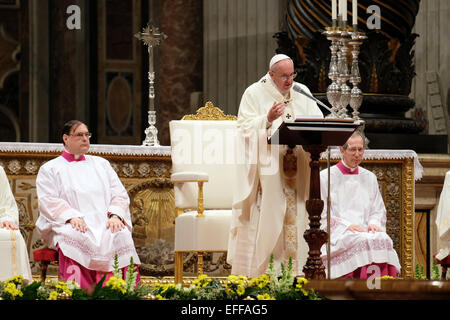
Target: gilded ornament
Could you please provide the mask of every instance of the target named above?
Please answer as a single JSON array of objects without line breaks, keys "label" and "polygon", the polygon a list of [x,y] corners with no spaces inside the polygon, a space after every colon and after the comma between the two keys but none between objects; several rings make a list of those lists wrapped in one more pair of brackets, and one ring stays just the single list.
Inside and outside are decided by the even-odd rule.
[{"label": "gilded ornament", "polygon": [[29,174],[36,174],[38,169],[38,164],[33,160],[28,160],[25,165],[24,167]]},{"label": "gilded ornament", "polygon": [[148,176],[150,172],[150,165],[147,163],[143,163],[139,165],[138,172],[142,177]]},{"label": "gilded ornament", "polygon": [[231,120],[229,121],[237,120],[237,117],[233,115],[225,115],[223,111],[219,108],[215,107],[212,102],[208,101],[205,105],[204,107],[198,109],[196,114],[194,115],[187,115],[182,118],[182,120]]},{"label": "gilded ornament", "polygon": [[69,300],[71,299],[71,295],[67,294],[69,293],[63,292],[61,293],[59,293],[57,297],[57,300]]},{"label": "gilded ornament", "polygon": [[142,300],[157,300],[156,296],[153,295],[149,293],[149,294],[146,295],[142,297]]},{"label": "gilded ornament", "polygon": [[125,163],[122,168],[122,170],[123,174],[127,177],[132,177],[135,171],[134,166],[134,164],[130,163]]},{"label": "gilded ornament", "polygon": [[8,165],[8,167],[9,171],[13,174],[18,174],[19,170],[21,169],[20,162],[17,160],[12,160]]}]

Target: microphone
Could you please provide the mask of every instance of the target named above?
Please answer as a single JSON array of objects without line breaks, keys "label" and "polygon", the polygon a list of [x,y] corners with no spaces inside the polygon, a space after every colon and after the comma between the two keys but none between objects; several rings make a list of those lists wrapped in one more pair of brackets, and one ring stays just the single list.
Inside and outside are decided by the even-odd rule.
[{"label": "microphone", "polygon": [[339,116],[330,108],[320,101],[320,100],[306,92],[298,85],[296,83],[293,87],[293,90],[313,100],[320,105],[329,111],[330,111],[331,114],[337,118],[339,118]]}]

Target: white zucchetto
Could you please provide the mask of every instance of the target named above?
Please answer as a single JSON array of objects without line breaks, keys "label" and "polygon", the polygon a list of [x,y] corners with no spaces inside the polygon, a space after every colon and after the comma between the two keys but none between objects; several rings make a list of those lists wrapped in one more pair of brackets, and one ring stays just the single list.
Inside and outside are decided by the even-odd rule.
[{"label": "white zucchetto", "polygon": [[273,56],[271,60],[270,59],[269,69],[272,69],[273,66],[280,61],[287,59],[293,60],[290,57],[284,54],[277,54]]}]

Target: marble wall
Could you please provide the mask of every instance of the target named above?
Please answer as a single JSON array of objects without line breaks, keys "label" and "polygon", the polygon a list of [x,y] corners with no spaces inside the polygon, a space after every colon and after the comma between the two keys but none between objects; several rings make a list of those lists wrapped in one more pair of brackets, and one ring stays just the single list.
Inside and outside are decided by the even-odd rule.
[{"label": "marble wall", "polygon": [[420,34],[416,41],[414,62],[417,75],[413,81],[411,97],[416,101],[416,106],[424,110],[429,123],[428,130],[428,134],[445,134],[450,135],[449,108],[450,110],[450,74],[448,71],[450,67],[450,42],[448,36],[450,32],[450,22],[448,18],[450,14],[450,2],[446,0],[422,0],[420,6],[413,32]]},{"label": "marble wall", "polygon": [[[156,106],[160,145],[170,145],[168,122],[173,119],[181,119],[183,115],[190,113],[190,95],[194,92],[202,91],[203,63],[203,56],[202,52],[203,44],[203,0],[174,0],[172,1],[161,1],[159,9],[160,30],[166,34],[168,38],[163,42],[158,50],[157,90],[158,100]],[[202,107],[203,103],[197,107]]]}]

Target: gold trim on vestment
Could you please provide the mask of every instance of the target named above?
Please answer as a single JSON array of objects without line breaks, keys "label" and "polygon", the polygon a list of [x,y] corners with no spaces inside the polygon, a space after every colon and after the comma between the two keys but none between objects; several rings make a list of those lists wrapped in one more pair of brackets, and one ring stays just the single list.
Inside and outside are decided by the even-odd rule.
[{"label": "gold trim on vestment", "polygon": [[284,235],[284,253],[285,265],[288,265],[289,258],[292,258],[292,266],[297,274],[298,240],[297,215],[297,194],[296,185],[297,163],[297,157],[293,149],[288,149],[285,154],[283,160],[284,186],[284,191],[286,199],[286,209],[283,227]]},{"label": "gold trim on vestment", "polygon": [[16,239],[16,234],[14,230],[10,230],[11,236],[11,253],[12,271],[12,275],[14,276],[18,274],[17,261]]}]

